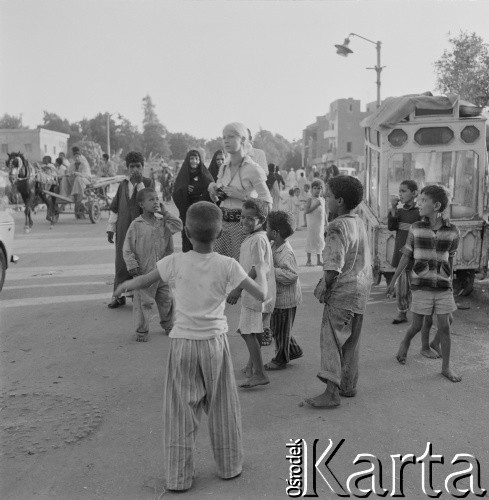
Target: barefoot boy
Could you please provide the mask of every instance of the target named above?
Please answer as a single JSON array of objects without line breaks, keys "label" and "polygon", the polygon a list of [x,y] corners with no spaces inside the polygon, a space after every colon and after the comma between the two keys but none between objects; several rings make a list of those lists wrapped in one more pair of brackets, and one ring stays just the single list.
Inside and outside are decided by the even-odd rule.
[{"label": "barefoot boy", "polygon": [[[160,204],[156,191],[151,188],[144,188],[137,193],[136,200],[143,212],[141,216],[137,217],[131,224],[126,235],[123,247],[123,257],[129,274],[133,277],[147,273],[156,268],[157,262],[174,251],[173,242],[173,234],[182,230],[183,226],[179,218],[171,214],[163,207],[160,215]],[[160,280],[146,289],[136,290],[134,294],[133,317],[137,342],[146,342],[148,338],[150,318],[152,311],[153,300],[156,302],[160,318],[160,324],[167,335],[173,326],[173,298],[168,284]]]},{"label": "barefoot boy", "polygon": [[284,211],[271,211],[267,219],[267,236],[272,243],[272,250],[276,284],[276,296],[275,305],[271,319],[271,328],[275,342],[276,349],[274,358],[264,366],[266,370],[277,370],[284,369],[291,360],[302,357],[303,351],[291,334],[297,307],[302,299],[302,295],[298,268],[294,252],[287,239],[294,233],[294,219],[291,213]]},{"label": "barefoot boy", "polygon": [[[267,204],[256,199],[248,199],[243,204],[241,214],[241,224],[243,232],[247,235],[240,248],[240,263],[252,280],[256,275],[256,265],[265,264],[267,270],[266,274],[268,289],[268,294],[265,301],[258,301],[246,291],[242,294],[239,327],[239,332],[246,343],[249,353],[249,361],[243,372],[248,379],[238,385],[243,388],[250,388],[261,385],[266,385],[270,382],[264,370],[260,344],[261,337],[270,326],[270,318],[274,308],[276,287],[275,282],[272,250],[263,225],[266,220],[268,209]],[[237,287],[230,294],[227,301],[231,304],[235,304],[241,295],[242,291],[241,287]]]},{"label": "barefoot boy", "polygon": [[[326,189],[326,197],[330,213],[337,215],[328,227],[323,255],[324,276],[320,285],[316,288],[315,295],[324,306],[320,337],[321,361],[321,369],[317,375],[319,379],[327,385],[325,392],[313,398],[305,399],[306,404],[319,408],[332,408],[340,405],[340,396],[355,397],[358,374],[359,343],[364,313],[372,282],[371,256],[364,223],[354,211],[363,199],[363,186],[359,180],[350,176],[337,176],[329,179]],[[348,339],[345,334],[347,327],[349,331]]]},{"label": "barefoot boy", "polygon": [[188,252],[173,254],[159,261],[156,269],[147,274],[125,282],[117,288],[116,292],[144,288],[159,280],[174,281],[176,304],[175,324],[170,335],[171,341],[166,373],[164,401],[164,442],[167,489],[181,491],[191,488],[194,475],[194,452],[196,435],[202,411],[207,413],[211,443],[220,478],[228,479],[238,476],[242,469],[241,414],[231,358],[226,334],[228,327],[224,311],[226,298],[230,288],[241,287],[259,300],[264,300],[268,291],[263,266],[256,266],[256,280],[251,280],[235,259],[217,254],[213,250],[216,240],[222,231],[222,214],[218,207],[208,202],[197,202],[188,209],[185,229],[194,249]]},{"label": "barefoot boy", "polygon": [[401,259],[387,291],[389,295],[393,293],[396,280],[404,270],[411,258],[415,258],[411,275],[412,300],[411,309],[413,316],[412,323],[399,347],[397,358],[400,364],[405,364],[410,342],[421,329],[424,317],[437,314],[438,331],[430,347],[439,352],[441,343],[442,365],[442,374],[453,382],[458,382],[462,379],[450,369],[450,329],[449,318],[451,313],[456,310],[452,289],[453,258],[459,244],[459,229],[443,217],[442,213],[448,205],[448,195],[442,186],[431,185],[422,189],[418,202],[422,220],[413,224],[410,229]]}]

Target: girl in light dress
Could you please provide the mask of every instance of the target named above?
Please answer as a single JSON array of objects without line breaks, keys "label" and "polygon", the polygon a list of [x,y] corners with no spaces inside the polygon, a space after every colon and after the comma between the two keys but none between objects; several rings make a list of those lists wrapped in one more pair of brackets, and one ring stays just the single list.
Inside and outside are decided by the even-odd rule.
[{"label": "girl in light dress", "polygon": [[324,185],[321,179],[315,179],[311,184],[311,197],[307,200],[305,208],[305,214],[307,222],[307,234],[306,247],[307,259],[306,266],[313,266],[311,259],[311,254],[316,254],[317,258],[317,265],[322,267],[321,255],[325,245],[324,235],[326,224],[327,226],[325,207],[325,200],[321,195],[324,189]]}]

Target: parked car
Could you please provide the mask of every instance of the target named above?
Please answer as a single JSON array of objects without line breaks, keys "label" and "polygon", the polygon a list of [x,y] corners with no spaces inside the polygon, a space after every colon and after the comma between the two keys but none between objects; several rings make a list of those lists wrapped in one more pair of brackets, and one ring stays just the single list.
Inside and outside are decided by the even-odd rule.
[{"label": "parked car", "polygon": [[14,220],[10,212],[8,197],[6,193],[6,190],[10,182],[6,173],[7,172],[0,171],[0,291],[2,290],[5,279],[6,273],[9,263],[18,261],[18,257],[13,254],[13,245],[15,226]]}]

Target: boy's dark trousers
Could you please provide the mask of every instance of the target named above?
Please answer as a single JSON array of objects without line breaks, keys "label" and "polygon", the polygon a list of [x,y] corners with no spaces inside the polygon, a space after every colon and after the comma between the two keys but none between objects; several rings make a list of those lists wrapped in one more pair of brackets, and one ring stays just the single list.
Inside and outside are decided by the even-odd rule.
[{"label": "boy's dark trousers", "polygon": [[294,322],[296,311],[296,307],[292,307],[292,308],[280,309],[275,308],[272,314],[270,326],[275,340],[276,348],[276,352],[275,356],[271,361],[277,365],[281,366],[286,364],[290,361],[299,358],[303,355],[303,351],[291,334],[292,327]]}]

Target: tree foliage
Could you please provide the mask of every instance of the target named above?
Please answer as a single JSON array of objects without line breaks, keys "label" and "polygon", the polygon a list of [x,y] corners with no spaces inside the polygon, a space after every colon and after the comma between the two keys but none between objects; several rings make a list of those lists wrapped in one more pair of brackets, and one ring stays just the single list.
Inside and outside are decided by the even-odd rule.
[{"label": "tree foliage", "polygon": [[217,150],[222,150],[224,149],[223,145],[223,141],[221,137],[216,138],[208,140],[205,144],[205,148],[207,153],[207,158],[209,158],[209,163],[212,158],[214,154]]},{"label": "tree foliage", "polygon": [[168,132],[165,126],[160,121],[155,110],[155,106],[152,102],[152,98],[148,95],[143,98],[143,125],[142,142],[144,155],[148,156],[152,153],[168,159],[171,155],[171,151],[166,137]]},{"label": "tree foliage", "polygon": [[256,133],[253,139],[253,145],[254,147],[265,151],[268,163],[273,163],[277,165],[282,165],[286,159],[288,152],[292,151],[292,146],[290,142],[282,136],[278,134],[272,134],[272,132],[263,129]]},{"label": "tree foliage", "polygon": [[0,128],[9,129],[27,129],[27,127],[23,126],[22,117],[21,113],[19,116],[11,115],[10,115],[6,113],[0,118]]},{"label": "tree foliage", "polygon": [[173,159],[179,160],[183,160],[189,150],[194,149],[205,146],[205,139],[199,139],[189,134],[185,133],[178,132],[176,133],[168,133],[167,138],[171,151]]},{"label": "tree foliage", "polygon": [[449,37],[451,48],[444,51],[443,55],[435,63],[438,90],[458,94],[461,98],[480,106],[487,106],[489,102],[489,46],[475,32],[471,33],[461,31],[459,37]]}]

